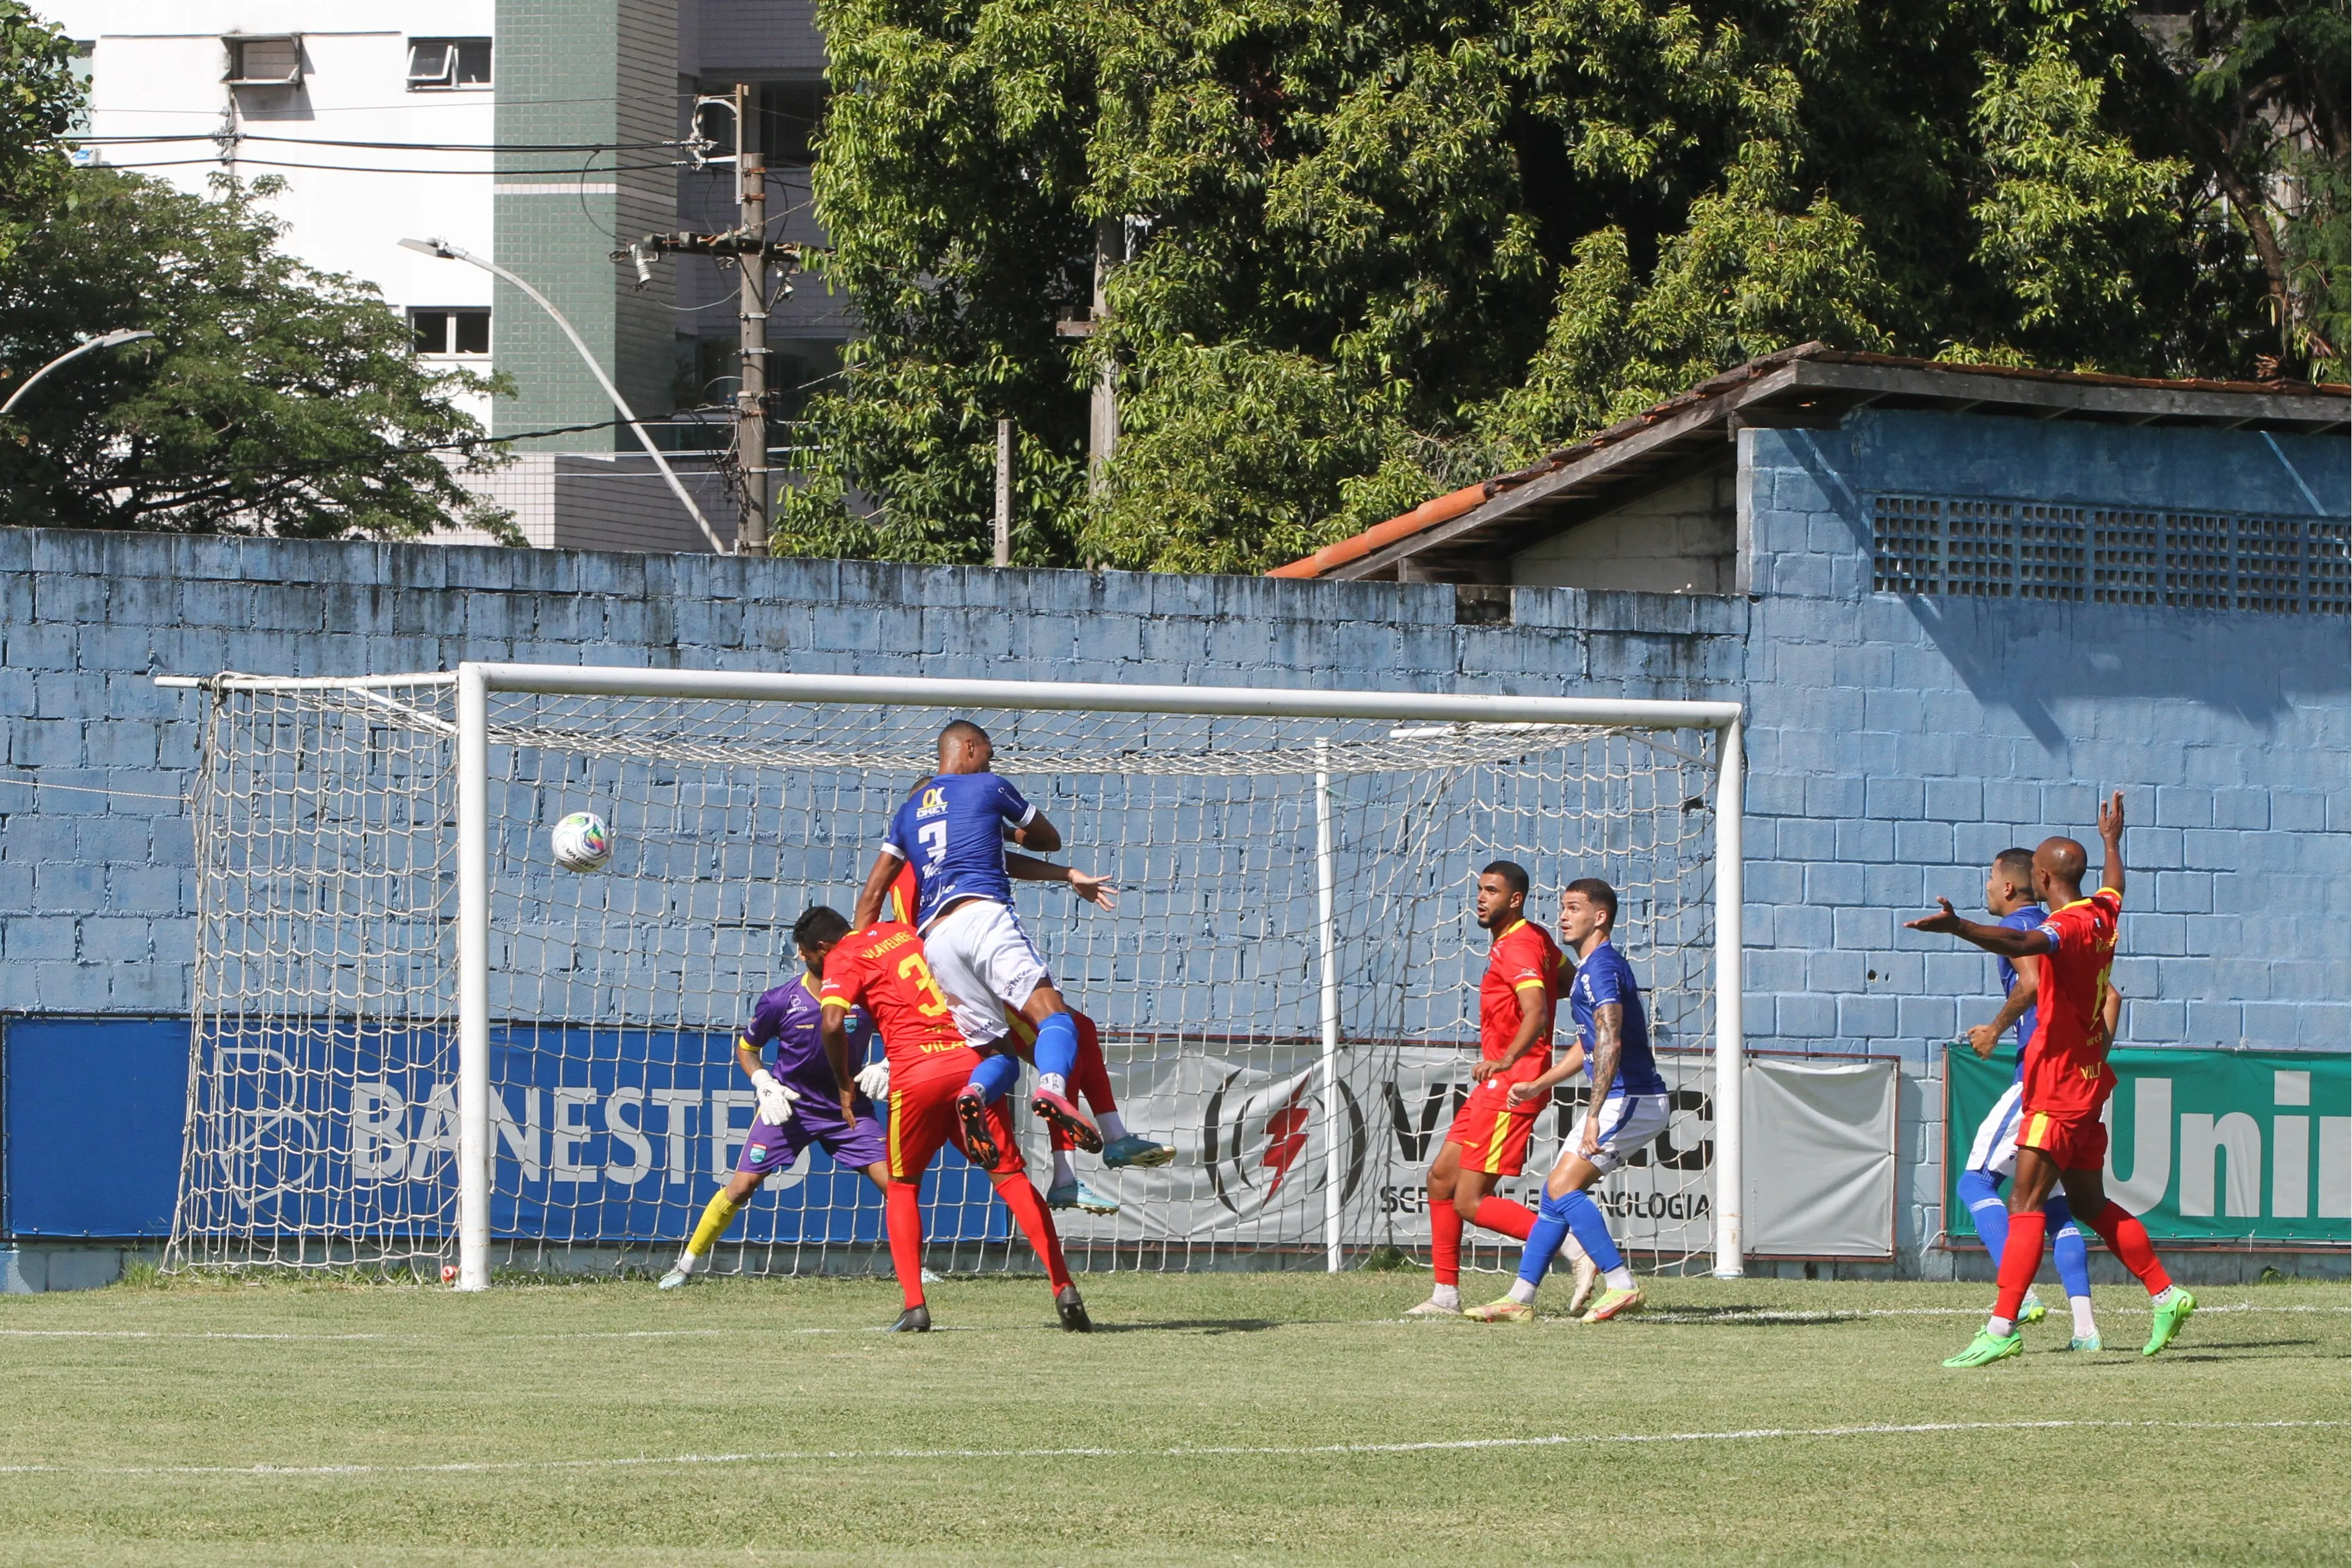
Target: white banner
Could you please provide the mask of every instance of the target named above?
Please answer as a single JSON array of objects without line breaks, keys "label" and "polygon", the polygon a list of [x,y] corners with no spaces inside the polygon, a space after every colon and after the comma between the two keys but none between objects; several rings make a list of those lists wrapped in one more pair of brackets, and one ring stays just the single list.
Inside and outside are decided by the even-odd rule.
[{"label": "white banner", "polygon": [[[1119,1199],[1122,1212],[1108,1217],[1065,1211],[1056,1220],[1074,1243],[1322,1247],[1333,1138],[1339,1140],[1342,1239],[1351,1247],[1390,1244],[1420,1253],[1427,1247],[1425,1173],[1470,1087],[1467,1055],[1446,1047],[1356,1045],[1342,1048],[1336,1105],[1315,1044],[1251,1045],[1223,1058],[1195,1046],[1178,1055],[1147,1056],[1143,1046],[1106,1038],[1120,1082],[1122,1115],[1130,1127],[1177,1147],[1176,1162],[1160,1170],[1083,1173]],[[1893,1253],[1895,1075],[1893,1062],[1876,1059],[1752,1058],[1748,1067],[1747,1248],[1753,1255],[1884,1258]],[[1638,1253],[1679,1256],[1710,1251],[1714,1228],[1714,1067],[1711,1052],[1661,1053],[1674,1117],[1659,1141],[1598,1189],[1621,1245]],[[1500,1183],[1501,1194],[1533,1204],[1585,1097],[1580,1085],[1562,1085],[1538,1121],[1521,1175]]]}]

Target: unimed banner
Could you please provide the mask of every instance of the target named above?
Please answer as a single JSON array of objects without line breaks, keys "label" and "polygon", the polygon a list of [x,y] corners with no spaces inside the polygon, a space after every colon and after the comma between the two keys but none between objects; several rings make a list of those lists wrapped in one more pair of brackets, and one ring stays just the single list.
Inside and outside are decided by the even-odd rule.
[{"label": "unimed banner", "polygon": [[[2106,1190],[2162,1241],[2345,1244],[2352,1239],[2352,1057],[2336,1053],[2118,1048],[2109,1057],[2119,1080],[2105,1114],[2111,1142],[2105,1173]],[[1964,1047],[1948,1051],[1947,1231],[1958,1237],[1976,1234],[1954,1189],[1979,1126],[2016,1073],[2015,1053],[2006,1049],[1983,1061]]]}]

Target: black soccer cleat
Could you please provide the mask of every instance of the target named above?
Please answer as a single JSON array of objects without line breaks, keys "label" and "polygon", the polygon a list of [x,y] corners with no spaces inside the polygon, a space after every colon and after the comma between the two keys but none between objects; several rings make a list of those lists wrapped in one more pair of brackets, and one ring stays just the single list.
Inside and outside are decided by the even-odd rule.
[{"label": "black soccer cleat", "polygon": [[1091,1331],[1093,1326],[1082,1299],[1075,1285],[1070,1285],[1055,1294],[1055,1304],[1061,1327],[1066,1331],[1084,1333]]},{"label": "black soccer cleat", "polygon": [[970,1161],[983,1172],[993,1171],[1001,1161],[1002,1152],[990,1128],[986,1103],[978,1090],[968,1087],[956,1096],[955,1108]]},{"label": "black soccer cleat", "polygon": [[927,1304],[919,1304],[906,1309],[887,1331],[895,1333],[903,1332],[931,1332],[932,1325]]}]

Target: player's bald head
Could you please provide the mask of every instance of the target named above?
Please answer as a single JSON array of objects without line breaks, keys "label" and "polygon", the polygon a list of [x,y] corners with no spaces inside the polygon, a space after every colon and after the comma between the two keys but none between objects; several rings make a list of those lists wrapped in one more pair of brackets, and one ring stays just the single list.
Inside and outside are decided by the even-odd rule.
[{"label": "player's bald head", "polygon": [[2087,868],[2087,852],[2080,842],[2069,837],[2054,836],[2042,841],[2033,852],[2033,868],[2037,872],[2045,873],[2053,879],[2067,886],[2078,886]]}]

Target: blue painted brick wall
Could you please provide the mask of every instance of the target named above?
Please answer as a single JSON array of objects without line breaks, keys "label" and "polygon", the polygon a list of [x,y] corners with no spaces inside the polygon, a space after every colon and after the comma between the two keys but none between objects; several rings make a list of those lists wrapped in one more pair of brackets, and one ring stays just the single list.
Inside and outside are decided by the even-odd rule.
[{"label": "blue painted brick wall", "polygon": [[153,688],[152,672],[330,674],[449,667],[466,659],[1744,699],[1749,702],[1748,1029],[1759,1047],[1905,1054],[1902,1242],[1911,1255],[1939,1228],[1940,1094],[1927,1047],[1991,1010],[1990,959],[1899,931],[1899,921],[1938,892],[1968,904],[1995,849],[2088,826],[2097,789],[2126,790],[2134,881],[2118,973],[2133,1044],[2253,1042],[2343,1049],[2352,1023],[2347,858],[2350,665],[2343,620],[1984,600],[1913,600],[1870,593],[1866,496],[1879,490],[2231,510],[2347,510],[2341,450],[2330,444],[2244,434],[1864,411],[1838,431],[1742,431],[1738,453],[1752,598],[1685,599],[1547,589],[1517,589],[1510,627],[1457,626],[1451,587],[1067,573],[0,531],[0,1012],[175,1012],[186,1006],[193,888],[186,791],[202,700]]}]

